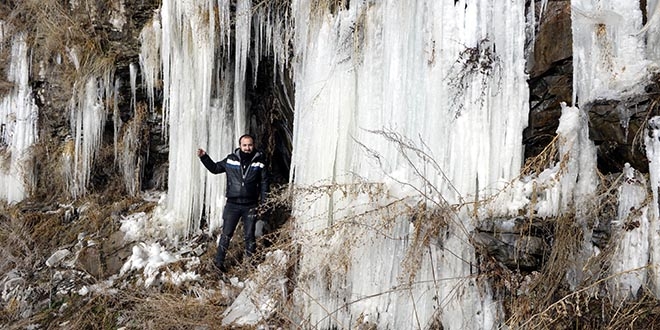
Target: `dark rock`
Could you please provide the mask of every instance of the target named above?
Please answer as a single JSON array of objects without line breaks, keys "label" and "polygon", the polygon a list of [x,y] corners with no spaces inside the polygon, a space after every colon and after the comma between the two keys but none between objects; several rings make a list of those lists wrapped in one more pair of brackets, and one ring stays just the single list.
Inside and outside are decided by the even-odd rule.
[{"label": "dark rock", "polygon": [[102,247],[102,251],[105,262],[105,276],[108,276],[118,274],[125,261],[131,256],[132,252],[130,244],[127,244],[124,239],[124,233],[120,231],[117,231],[104,241]]},{"label": "dark rock", "polygon": [[523,217],[518,217],[509,219],[501,218],[487,219],[480,221],[475,232],[471,238],[476,247],[483,253],[494,258],[511,269],[532,270],[539,270],[543,262],[544,256],[548,254],[550,250],[549,246],[546,242],[546,237],[551,237],[551,231],[548,227],[550,226],[549,222],[537,218],[531,219]]},{"label": "dark rock", "polygon": [[[627,100],[598,100],[584,106],[589,115],[589,131],[590,138],[597,145],[598,165],[599,170],[604,173],[612,173],[621,172],[625,163],[630,163],[632,167],[644,173],[648,172],[648,162],[643,146],[643,131],[647,120],[658,111],[649,107],[654,102],[652,94],[637,96]],[[656,88],[657,83],[652,83],[646,90],[652,90]]]},{"label": "dark rock", "polygon": [[537,270],[541,268],[543,256],[549,252],[549,248],[545,242],[540,237],[526,236],[521,236],[513,234],[492,233],[484,232],[476,232],[472,237],[472,241],[477,248],[488,255],[494,258],[511,269],[532,270]]},{"label": "dark rock", "polygon": [[546,11],[542,14],[534,46],[533,64],[530,73],[531,77],[536,77],[541,75],[552,68],[555,63],[572,57],[572,28],[570,6],[570,1],[552,1],[547,3]]},{"label": "dark rock", "polygon": [[95,246],[89,246],[81,249],[77,256],[76,264],[80,266],[83,270],[98,280],[103,275],[100,252]]}]

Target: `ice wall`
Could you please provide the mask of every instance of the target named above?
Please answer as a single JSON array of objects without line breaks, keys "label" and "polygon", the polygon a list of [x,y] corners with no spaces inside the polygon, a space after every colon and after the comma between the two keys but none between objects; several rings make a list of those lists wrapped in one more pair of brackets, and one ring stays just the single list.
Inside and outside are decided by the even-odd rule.
[{"label": "ice wall", "polygon": [[660,59],[660,49],[658,49],[660,42],[660,3],[656,0],[647,0],[646,3],[647,21],[644,27],[640,32],[645,39],[646,37],[646,54],[649,60],[656,62]]},{"label": "ice wall", "polygon": [[[38,109],[34,102],[32,91],[28,81],[30,69],[29,60],[29,50],[26,43],[26,36],[23,32],[13,36],[11,40],[11,52],[7,72],[7,81],[13,84],[7,95],[0,97],[0,200],[12,203],[20,201],[27,196],[27,191],[34,185],[33,165],[31,161],[31,154],[29,148],[37,141],[37,131]],[[4,41],[5,36],[2,32],[5,24],[0,20],[0,42]]]},{"label": "ice wall", "polygon": [[[491,300],[488,286],[477,279],[473,249],[466,237],[474,224],[463,203],[488,196],[502,188],[509,179],[517,175],[522,161],[521,135],[527,121],[528,94],[524,69],[525,5],[510,2],[494,5],[486,1],[350,2],[350,7],[332,14],[321,12],[307,1],[293,1],[296,24],[296,110],[291,182],[301,191],[294,209],[299,243],[304,246],[295,305],[302,307],[302,322],[313,328],[354,327],[360,324],[375,324],[377,328],[428,328],[435,317],[448,329],[496,327],[501,320],[500,306]],[[435,216],[411,216],[423,208],[443,209]],[[371,182],[382,195],[365,188]]]}]

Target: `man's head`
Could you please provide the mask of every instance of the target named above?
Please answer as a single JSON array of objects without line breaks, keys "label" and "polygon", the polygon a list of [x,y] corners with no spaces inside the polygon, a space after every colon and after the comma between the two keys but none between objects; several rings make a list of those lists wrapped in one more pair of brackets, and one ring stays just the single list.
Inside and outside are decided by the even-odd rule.
[{"label": "man's head", "polygon": [[253,152],[254,148],[254,137],[249,134],[243,134],[239,139],[239,145],[240,149],[243,153],[247,153],[249,154]]}]

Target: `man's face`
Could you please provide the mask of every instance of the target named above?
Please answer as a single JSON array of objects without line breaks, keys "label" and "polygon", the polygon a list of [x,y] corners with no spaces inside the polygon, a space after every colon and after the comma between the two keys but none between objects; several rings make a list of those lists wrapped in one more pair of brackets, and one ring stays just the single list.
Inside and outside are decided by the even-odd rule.
[{"label": "man's face", "polygon": [[243,137],[240,141],[240,148],[242,152],[247,153],[252,153],[254,147],[253,142],[253,140],[249,137]]}]

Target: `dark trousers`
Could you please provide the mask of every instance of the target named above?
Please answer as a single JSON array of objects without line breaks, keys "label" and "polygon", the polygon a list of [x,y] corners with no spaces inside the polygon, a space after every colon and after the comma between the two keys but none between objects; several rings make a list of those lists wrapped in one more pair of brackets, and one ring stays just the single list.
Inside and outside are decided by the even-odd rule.
[{"label": "dark trousers", "polygon": [[223,225],[222,232],[218,246],[215,261],[216,265],[220,266],[224,266],[226,254],[232,237],[240,219],[242,219],[243,223],[245,247],[245,257],[249,259],[254,253],[256,249],[255,229],[256,219],[256,205],[245,205],[230,203],[228,202],[223,211]]}]

